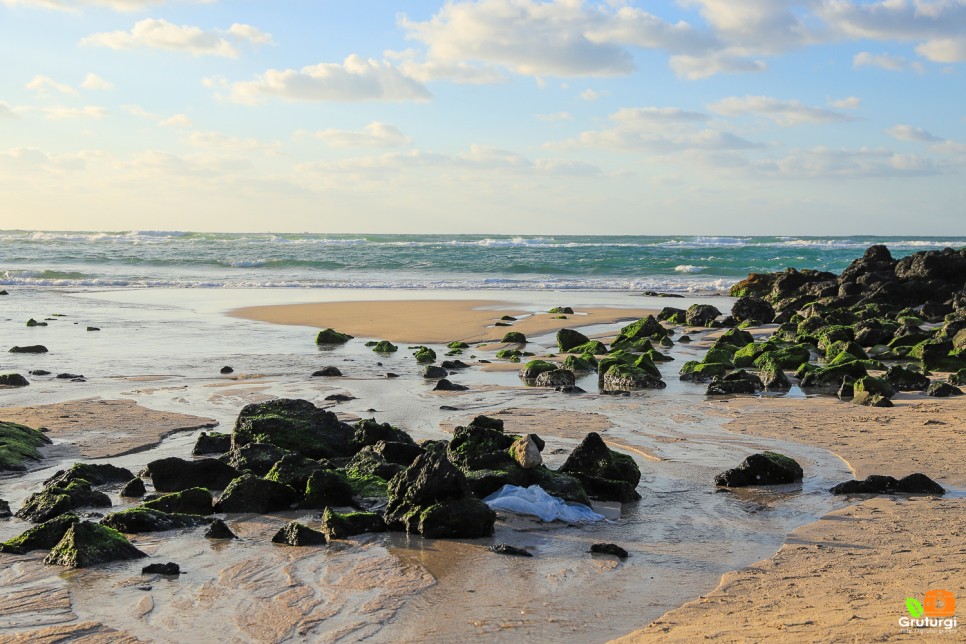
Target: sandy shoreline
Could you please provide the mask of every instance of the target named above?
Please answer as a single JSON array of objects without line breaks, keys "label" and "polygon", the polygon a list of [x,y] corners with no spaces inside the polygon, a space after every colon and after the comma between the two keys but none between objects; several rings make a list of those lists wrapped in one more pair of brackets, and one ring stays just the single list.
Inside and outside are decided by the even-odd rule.
[{"label": "sandy shoreline", "polygon": [[[561,328],[635,320],[657,312],[653,309],[603,307],[577,309],[565,319],[554,319],[556,314],[534,312],[523,306],[497,300],[417,300],[409,301],[335,302],[248,307],[232,310],[229,316],[278,324],[334,329],[358,337],[378,338],[398,342],[443,344],[456,340],[467,342],[498,341],[509,331],[519,331],[528,336],[555,332]],[[493,326],[505,315],[520,318],[509,326]]]}]

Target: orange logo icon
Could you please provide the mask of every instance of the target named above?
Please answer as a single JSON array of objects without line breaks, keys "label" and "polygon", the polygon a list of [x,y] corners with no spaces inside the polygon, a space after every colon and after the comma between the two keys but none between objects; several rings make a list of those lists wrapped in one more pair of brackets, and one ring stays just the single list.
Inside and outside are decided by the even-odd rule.
[{"label": "orange logo icon", "polygon": [[925,595],[923,604],[924,614],[927,617],[939,618],[942,617],[951,617],[955,615],[956,601],[954,594],[950,591],[938,589],[928,591]]}]

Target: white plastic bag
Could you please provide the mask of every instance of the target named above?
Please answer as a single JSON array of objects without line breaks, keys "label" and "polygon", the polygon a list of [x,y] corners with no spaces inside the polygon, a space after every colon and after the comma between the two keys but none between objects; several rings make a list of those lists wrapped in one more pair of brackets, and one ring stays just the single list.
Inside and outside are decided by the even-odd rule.
[{"label": "white plastic bag", "polygon": [[550,495],[537,484],[526,488],[505,484],[503,487],[483,500],[491,509],[535,516],[546,522],[559,520],[570,524],[601,521],[606,518],[595,512],[587,505],[571,502]]}]

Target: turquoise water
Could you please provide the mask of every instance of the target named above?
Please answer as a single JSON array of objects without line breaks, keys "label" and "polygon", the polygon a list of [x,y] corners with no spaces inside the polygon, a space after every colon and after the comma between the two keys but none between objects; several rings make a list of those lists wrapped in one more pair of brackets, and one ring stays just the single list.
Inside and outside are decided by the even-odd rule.
[{"label": "turquoise water", "polygon": [[790,266],[840,271],[872,244],[885,243],[897,257],[921,250],[966,246],[966,237],[830,237],[576,236],[519,237],[490,235],[337,235],[315,234],[232,234],[146,231],[89,233],[70,232],[0,231],[0,285],[91,287],[307,287],[314,288],[533,289],[652,290],[683,292],[721,292],[751,272],[777,271]]}]

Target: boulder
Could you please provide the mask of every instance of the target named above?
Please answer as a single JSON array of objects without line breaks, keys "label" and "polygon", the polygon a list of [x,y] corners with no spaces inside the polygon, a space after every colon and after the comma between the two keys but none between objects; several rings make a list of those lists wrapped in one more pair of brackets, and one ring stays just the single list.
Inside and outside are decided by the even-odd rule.
[{"label": "boulder", "polygon": [[[225,375],[231,374],[234,373],[234,369],[230,366],[223,366],[219,371],[220,374]],[[89,327],[88,330],[100,330],[98,329],[94,329]]]},{"label": "boulder", "polygon": [[373,446],[366,446],[353,456],[345,468],[346,473],[351,477],[362,478],[368,475],[375,476],[387,481],[406,467],[399,464],[389,462],[384,456],[375,450]]},{"label": "boulder", "polygon": [[413,354],[417,364],[427,364],[435,362],[437,358],[435,351],[425,346],[418,346]]},{"label": "boulder", "polygon": [[204,537],[211,539],[236,539],[237,537],[230,529],[224,521],[216,518],[211,523],[204,533]]},{"label": "boulder", "polygon": [[694,361],[690,361],[685,363],[680,371],[680,380],[700,383],[707,382],[716,377],[722,377],[728,372],[728,367],[721,363],[705,363]]},{"label": "boulder", "polygon": [[94,490],[89,482],[79,479],[75,479],[67,482],[55,482],[48,485],[41,492],[33,494],[26,500],[22,508],[16,513],[17,517],[36,523],[40,523],[79,508],[88,507],[100,508],[111,507],[111,500],[106,494]]},{"label": "boulder", "polygon": [[32,345],[28,346],[14,346],[8,351],[11,353],[38,354],[48,353],[48,349],[42,345]]},{"label": "boulder", "polygon": [[168,576],[176,576],[181,574],[180,566],[176,563],[168,562],[163,564],[157,563],[146,566],[142,568],[141,573],[143,575],[152,575],[156,574]]},{"label": "boulder", "polygon": [[0,422],[0,472],[11,471],[26,471],[26,461],[40,461],[39,448],[51,443],[50,439],[45,436],[42,432],[20,424],[8,422]]},{"label": "boulder", "polygon": [[175,457],[169,457],[150,462],[146,469],[147,473],[151,478],[155,489],[160,492],[175,492],[197,487],[220,490],[224,488],[234,479],[240,475],[236,469],[227,464],[215,459],[207,458],[189,461]]},{"label": "boulder", "polygon": [[252,513],[263,514],[271,512],[288,510],[297,502],[298,496],[293,488],[287,485],[257,477],[251,474],[243,474],[228,485],[219,499],[215,507],[217,512],[231,513]]},{"label": "boulder", "polygon": [[651,372],[639,367],[621,363],[611,365],[603,375],[601,385],[604,390],[613,391],[627,391],[649,389],[662,389],[666,387],[666,383],[659,377],[654,376]]},{"label": "boulder", "polygon": [[316,344],[344,344],[353,338],[353,336],[338,332],[330,328],[328,328],[319,332],[316,337]]},{"label": "boulder", "polygon": [[568,306],[557,306],[550,309],[547,313],[554,314],[559,314],[570,315],[574,314],[574,309]]},{"label": "boulder", "polygon": [[502,343],[506,343],[525,344],[528,342],[526,336],[521,332],[510,331],[505,334],[501,341]]},{"label": "boulder", "polygon": [[0,387],[22,387],[29,386],[30,382],[23,376],[17,373],[11,373],[7,374],[0,374]]},{"label": "boulder", "polygon": [[146,489],[143,480],[139,478],[133,478],[126,483],[120,492],[120,497],[135,498],[143,497],[146,493]]},{"label": "boulder", "polygon": [[774,320],[775,314],[773,306],[762,298],[749,295],[739,298],[732,307],[732,315],[738,323],[748,320],[757,320],[764,324],[770,323]]},{"label": "boulder", "polygon": [[794,483],[802,480],[804,474],[802,468],[795,460],[784,455],[772,452],[764,452],[759,454],[753,454],[748,457],[736,468],[725,471],[715,477],[715,485],[723,487],[739,487],[786,484]]},{"label": "boulder", "polygon": [[381,441],[399,443],[404,443],[415,446],[414,442],[410,435],[403,430],[386,423],[379,423],[372,419],[363,419],[353,425],[354,432],[353,437],[354,449],[357,450],[369,445],[374,445]]},{"label": "boulder", "polygon": [[141,507],[168,513],[207,515],[213,514],[213,495],[205,488],[191,488],[186,490],[165,495],[143,502]]},{"label": "boulder", "polygon": [[653,348],[648,340],[652,338],[657,339],[668,336],[668,331],[653,315],[649,315],[621,328],[619,333],[612,344],[612,350],[621,349],[629,351],[646,351]]},{"label": "boulder", "polygon": [[498,545],[489,546],[487,549],[492,552],[503,555],[523,557],[532,557],[533,555],[529,551],[506,544],[496,544]]},{"label": "boulder", "polygon": [[593,432],[588,434],[578,447],[571,453],[558,471],[576,477],[591,497],[606,501],[630,502],[641,498],[636,489],[641,477],[640,469],[631,456],[619,453],[608,448],[599,434]]},{"label": "boulder", "polygon": [[536,441],[533,434],[522,436],[512,443],[509,449],[512,456],[519,466],[525,469],[532,469],[538,467],[543,464],[540,447]]},{"label": "boulder", "polygon": [[590,552],[597,554],[604,554],[616,556],[621,559],[626,559],[630,554],[623,548],[615,544],[609,543],[596,543],[591,546]]},{"label": "boulder", "polygon": [[686,325],[697,327],[707,327],[711,326],[715,319],[722,314],[715,306],[704,304],[695,304],[687,309],[685,319]]},{"label": "boulder", "polygon": [[342,371],[338,368],[334,366],[327,366],[322,369],[316,371],[312,373],[312,377],[339,377],[343,375]]},{"label": "boulder", "polygon": [[13,516],[8,502],[0,498],[0,519],[4,518],[8,518]]},{"label": "boulder", "polygon": [[196,527],[207,524],[212,520],[208,517],[194,514],[173,513],[142,507],[137,507],[126,510],[109,514],[102,520],[102,524],[120,532],[128,534],[136,534],[157,532]]},{"label": "boulder", "polygon": [[267,443],[310,458],[330,458],[349,457],[357,451],[353,439],[354,429],[347,424],[340,421],[334,413],[317,407],[309,401],[293,399],[279,399],[268,402],[247,405],[240,412],[232,433],[232,443],[234,447],[255,443]]},{"label": "boulder", "polygon": [[147,556],[131,544],[123,535],[109,527],[87,521],[83,521],[70,526],[64,536],[44,560],[45,565],[59,565],[74,568],[83,568],[110,562],[142,558]]},{"label": "boulder", "polygon": [[235,446],[228,452],[220,457],[219,460],[229,465],[239,472],[250,472],[258,476],[265,476],[279,460],[292,452],[269,443],[252,443],[244,445]]},{"label": "boulder", "polygon": [[659,313],[656,318],[659,321],[665,321],[677,325],[684,324],[686,319],[686,310],[673,307],[664,307]]},{"label": "boulder", "polygon": [[134,474],[126,468],[116,466],[109,464],[99,464],[77,463],[65,471],[59,471],[45,481],[45,486],[57,484],[66,484],[74,480],[83,480],[95,486],[126,482],[134,478]]},{"label": "boulder", "polygon": [[763,389],[764,385],[761,379],[756,375],[743,370],[739,370],[725,376],[713,378],[706,391],[706,395],[754,394]]},{"label": "boulder", "polygon": [[425,367],[422,374],[425,379],[434,379],[438,380],[446,377],[449,375],[447,370],[440,366],[430,365]]},{"label": "boulder", "polygon": [[309,459],[299,454],[288,453],[274,464],[264,478],[283,484],[288,485],[298,492],[304,492],[309,479],[314,473],[326,469],[326,464],[316,460]]},{"label": "boulder", "polygon": [[789,391],[792,385],[785,373],[775,361],[765,361],[759,368],[759,376],[765,389],[769,391]]},{"label": "boulder", "polygon": [[454,383],[445,378],[438,381],[432,391],[465,391],[469,389],[467,386]]},{"label": "boulder", "polygon": [[884,378],[895,390],[902,391],[923,391],[930,385],[930,379],[922,373],[897,365],[892,365],[885,373]]},{"label": "boulder", "polygon": [[223,454],[228,452],[231,448],[231,435],[217,432],[202,432],[197,439],[192,451],[192,455],[199,456],[213,454]]},{"label": "boulder", "polygon": [[403,442],[380,440],[371,446],[372,450],[390,463],[408,466],[424,451],[421,447],[410,442]]},{"label": "boulder", "polygon": [[557,345],[560,352],[569,352],[576,347],[590,342],[589,338],[580,332],[570,329],[563,328],[559,330],[556,335]]},{"label": "boulder", "polygon": [[542,372],[536,377],[535,385],[539,387],[552,387],[575,386],[575,377],[573,371],[565,369],[554,369],[556,370]]},{"label": "boulder", "polygon": [[306,484],[304,497],[301,506],[310,509],[322,509],[328,506],[339,507],[350,506],[353,501],[353,489],[344,473],[334,470],[321,470],[312,474]]},{"label": "boulder", "polygon": [[322,532],[328,540],[337,539],[345,539],[358,534],[384,532],[389,529],[382,517],[375,513],[365,512],[339,513],[327,507],[322,516]]},{"label": "boulder", "polygon": [[944,495],[946,490],[922,473],[915,473],[897,480],[893,476],[871,475],[862,481],[854,480],[841,483],[830,489],[832,494],[894,494],[898,493]]},{"label": "boulder", "polygon": [[935,397],[946,397],[963,395],[963,391],[959,388],[950,384],[943,382],[933,382],[924,392],[925,395]]},{"label": "boulder", "polygon": [[883,379],[866,376],[856,380],[853,386],[853,396],[852,400],[853,404],[874,407],[892,407],[891,397],[896,394],[895,390],[889,382]]},{"label": "boulder", "polygon": [[411,466],[390,480],[385,520],[390,529],[403,530],[409,533],[417,533],[429,538],[476,538],[492,535],[496,514],[482,502],[472,497],[464,474],[451,463],[441,451],[430,451],[418,457]]},{"label": "boulder", "polygon": [[327,541],[326,537],[323,533],[310,528],[301,523],[293,521],[282,527],[272,538],[272,542],[287,545],[299,547],[318,545],[325,545]]},{"label": "boulder", "polygon": [[948,380],[949,384],[956,386],[966,385],[966,369],[962,369],[955,373],[949,375]]},{"label": "boulder", "polygon": [[29,529],[18,536],[0,544],[0,553],[22,554],[36,550],[49,550],[59,543],[70,527],[80,521],[79,517],[74,514],[63,514],[40,524]]}]

